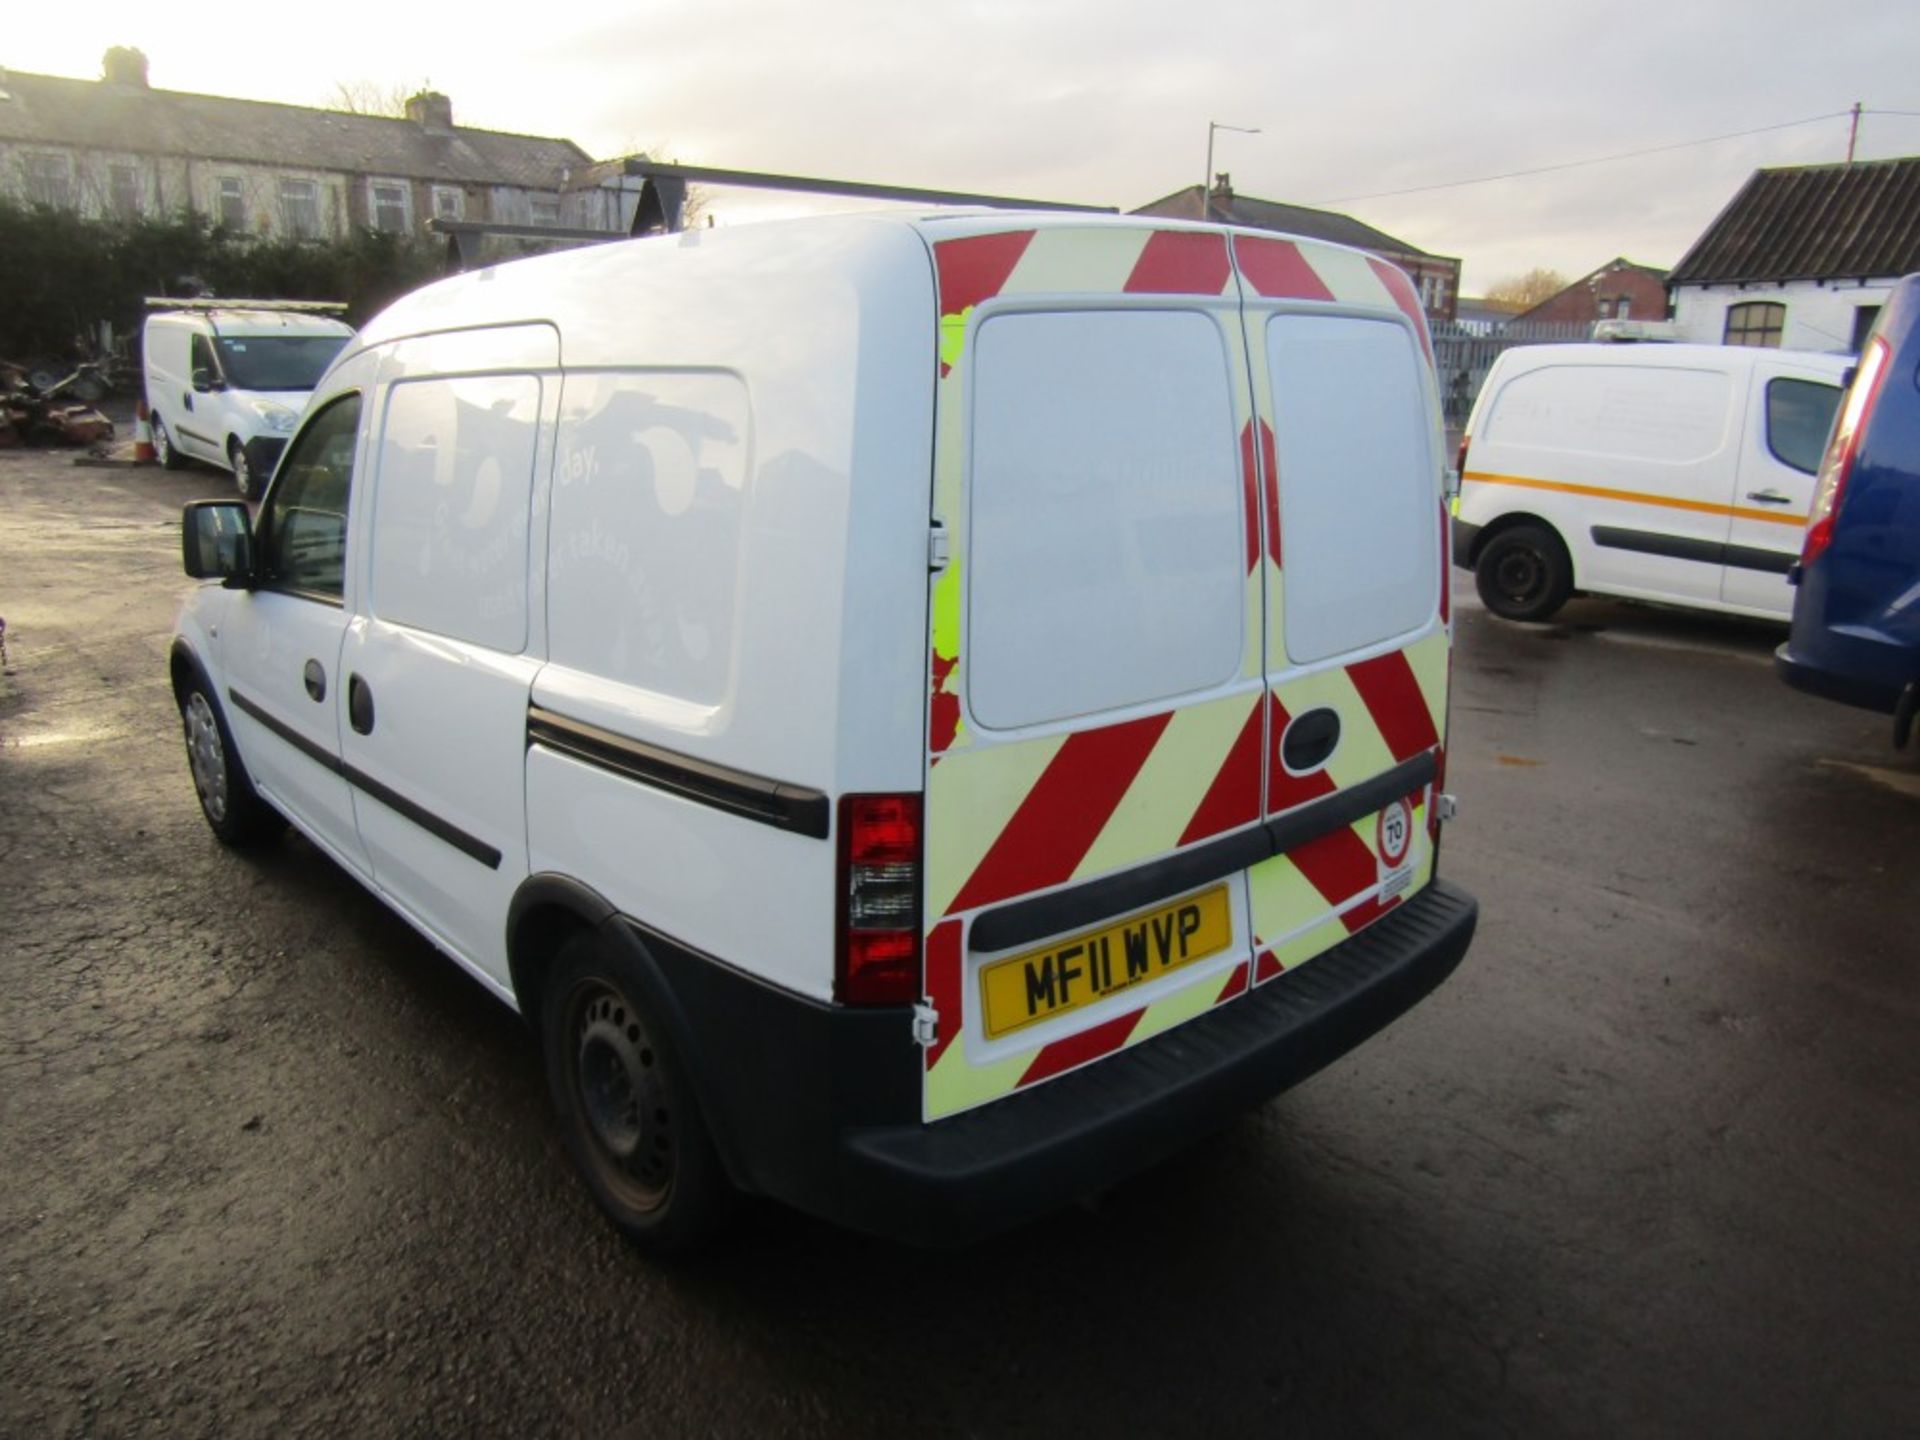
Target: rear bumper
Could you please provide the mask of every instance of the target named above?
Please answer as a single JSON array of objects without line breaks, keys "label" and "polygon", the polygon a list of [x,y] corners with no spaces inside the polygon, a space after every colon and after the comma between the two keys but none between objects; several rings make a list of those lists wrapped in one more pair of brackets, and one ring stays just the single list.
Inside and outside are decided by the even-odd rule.
[{"label": "rear bumper", "polygon": [[1866,674],[1824,666],[1794,651],[1790,640],[1776,649],[1774,659],[1775,671],[1786,684],[1801,691],[1846,704],[1890,714],[1896,710],[1904,686],[1875,674]]},{"label": "rear bumper", "polygon": [[1205,1132],[1321,1070],[1412,1007],[1453,971],[1470,945],[1478,904],[1467,894],[1437,881],[1394,911],[1300,969],[1164,1034],[1051,1082],[931,1125],[919,1121],[920,1060],[902,1012],[850,1012],[787,999],[794,1012],[782,1020],[763,987],[744,1010],[728,994],[739,978],[689,1004],[689,991],[673,986],[691,1033],[695,1081],[729,1168],[742,1185],[839,1223],[913,1243],[960,1243],[982,1237],[1094,1192],[1171,1155]]}]

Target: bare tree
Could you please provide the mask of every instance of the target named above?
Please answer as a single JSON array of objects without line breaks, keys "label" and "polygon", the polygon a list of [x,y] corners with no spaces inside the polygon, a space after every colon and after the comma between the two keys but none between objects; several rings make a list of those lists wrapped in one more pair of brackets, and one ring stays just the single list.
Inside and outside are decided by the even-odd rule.
[{"label": "bare tree", "polygon": [[349,81],[338,81],[323,103],[324,108],[359,115],[402,118],[406,115],[406,101],[415,94],[429,87],[425,82],[415,86],[399,85],[384,85],[371,80],[361,79]]},{"label": "bare tree", "polygon": [[1509,276],[1497,281],[1486,289],[1483,298],[1489,304],[1518,313],[1531,309],[1565,288],[1569,282],[1566,276],[1551,268],[1536,267],[1518,276]]}]

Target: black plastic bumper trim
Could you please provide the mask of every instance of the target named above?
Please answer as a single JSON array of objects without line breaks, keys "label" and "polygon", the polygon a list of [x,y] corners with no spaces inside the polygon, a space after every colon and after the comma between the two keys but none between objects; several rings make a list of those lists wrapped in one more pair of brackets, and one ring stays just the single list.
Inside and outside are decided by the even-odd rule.
[{"label": "black plastic bumper trim", "polygon": [[962,1115],[929,1124],[846,1130],[841,1136],[843,1168],[831,1218],[893,1237],[923,1243],[961,1243],[1033,1217],[1077,1196],[1092,1194],[1178,1151],[1211,1128],[1295,1085],[1348,1052],[1424,998],[1459,965],[1477,923],[1477,905],[1470,895],[1437,881],[1368,927],[1308,963],[1207,1014],[1076,1072]]},{"label": "black plastic bumper trim", "polygon": [[995,951],[1025,944],[1141,909],[1254,865],[1348,825],[1431,783],[1438,771],[1434,752],[1426,751],[1377,776],[1311,804],[1219,840],[1210,841],[1143,866],[1057,892],[1008,904],[979,915],[969,929],[969,949]]},{"label": "black plastic bumper trim", "polygon": [[498,869],[503,857],[501,851],[464,831],[352,765],[230,687],[226,695],[234,706],[303,754],[344,779],[348,783],[422,829],[490,869]]},{"label": "black plastic bumper trim", "polygon": [[540,746],[657,789],[770,826],[819,839],[829,836],[830,807],[824,792],[702,760],[641,742],[538,706],[528,708],[527,744]]},{"label": "black plastic bumper trim", "polygon": [[1792,653],[1790,640],[1775,649],[1774,666],[1777,675],[1788,685],[1803,692],[1844,704],[1888,714],[1895,713],[1902,694],[1900,686],[1811,663]]}]

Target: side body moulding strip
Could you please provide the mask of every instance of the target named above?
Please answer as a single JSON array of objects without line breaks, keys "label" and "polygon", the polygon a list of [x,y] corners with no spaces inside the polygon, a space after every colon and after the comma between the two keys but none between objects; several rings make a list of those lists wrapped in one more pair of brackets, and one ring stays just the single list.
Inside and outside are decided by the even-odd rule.
[{"label": "side body moulding strip", "polygon": [[230,687],[226,693],[233,705],[312,760],[344,778],[352,786],[489,869],[498,869],[502,859],[501,851],[457,827],[354,766],[348,765],[338,756]]},{"label": "side body moulding strip", "polygon": [[825,793],[695,758],[628,738],[536,705],[529,708],[526,733],[529,746],[537,745],[659,790],[777,828],[824,840],[829,834],[830,807]]},{"label": "side body moulding strip", "polygon": [[1785,575],[1800,558],[1797,553],[1680,537],[1617,527],[1594,526],[1591,532],[1595,544],[1600,547]]}]

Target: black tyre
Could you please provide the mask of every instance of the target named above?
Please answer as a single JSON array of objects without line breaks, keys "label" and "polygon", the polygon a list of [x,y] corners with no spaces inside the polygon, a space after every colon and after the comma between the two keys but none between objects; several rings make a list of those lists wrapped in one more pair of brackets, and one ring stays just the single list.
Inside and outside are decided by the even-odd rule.
[{"label": "black tyre", "polygon": [[183,468],[188,461],[176,448],[158,413],[150,408],[149,415],[152,441],[158,463],[165,469],[176,470]]},{"label": "black tyre", "polygon": [[629,1239],[661,1253],[684,1250],[708,1236],[725,1214],[731,1190],[682,1067],[663,1028],[649,1012],[646,986],[634,962],[592,934],[582,934],[562,947],[543,993],[541,1032],[547,1073],[568,1149],[601,1207]]},{"label": "black tyre", "polygon": [[242,497],[250,502],[258,502],[266,484],[248,458],[245,448],[236,438],[228,443],[228,455],[231,469]]},{"label": "black tyre", "polygon": [[1475,565],[1476,587],[1483,602],[1492,613],[1516,621],[1544,621],[1560,609],[1572,593],[1572,565],[1564,544],[1552,530],[1540,525],[1517,525],[1499,532],[1486,542]]},{"label": "black tyre", "polygon": [[186,684],[180,699],[184,735],[191,772],[202,811],[217,840],[239,849],[259,845],[276,838],[284,830],[285,820],[254,792],[220,709],[197,675]]}]

